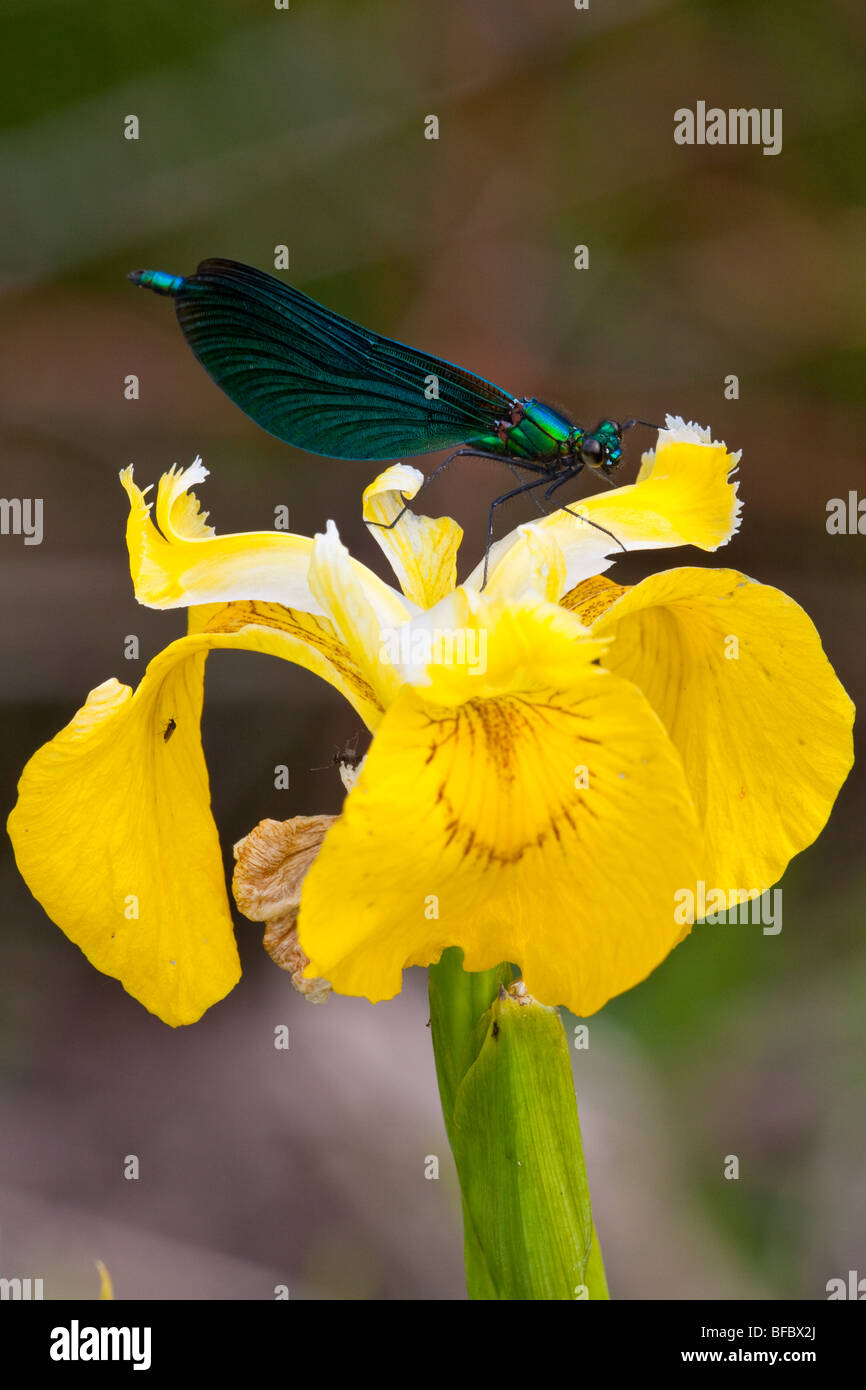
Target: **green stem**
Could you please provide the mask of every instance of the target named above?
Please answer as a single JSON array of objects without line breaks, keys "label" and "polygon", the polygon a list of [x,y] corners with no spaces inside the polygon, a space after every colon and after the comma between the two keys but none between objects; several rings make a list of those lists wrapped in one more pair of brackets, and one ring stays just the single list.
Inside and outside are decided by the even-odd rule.
[{"label": "green stem", "polygon": [[464,972],[461,951],[452,947],[430,971],[430,1002],[434,1053],[446,1128],[457,1166],[463,1200],[467,1284],[470,1299],[547,1300],[606,1299],[608,1295],[600,1249],[593,1228],[568,1045],[557,1011],[538,1004],[516,986],[510,988],[513,972],[507,964],[485,972]]}]

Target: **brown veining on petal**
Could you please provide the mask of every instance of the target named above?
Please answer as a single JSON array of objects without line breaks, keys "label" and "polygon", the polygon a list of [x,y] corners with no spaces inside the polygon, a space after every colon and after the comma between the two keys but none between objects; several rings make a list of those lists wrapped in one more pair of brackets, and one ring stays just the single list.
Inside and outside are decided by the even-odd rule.
[{"label": "brown veining on petal", "polygon": [[[558,789],[549,781],[551,729],[558,725],[561,739],[563,722],[573,722],[581,744],[599,744],[597,740],[578,729],[589,717],[580,711],[558,703],[557,691],[540,698],[512,696],[472,700],[455,711],[428,715],[432,738],[428,762],[441,772],[433,803],[445,812],[445,845],[456,845],[465,857],[488,864],[515,864],[530,850],[542,849],[548,841],[561,842],[563,826],[576,829],[578,816],[587,808],[587,800],[569,776]],[[482,781],[481,798],[476,807],[488,823],[485,828],[467,807],[465,795],[457,805],[453,794],[452,765],[457,757],[470,759]],[[528,794],[542,786],[544,813],[542,821],[526,811]],[[519,834],[507,833],[523,820]]]},{"label": "brown veining on petal", "polygon": [[331,985],[324,979],[305,979],[303,973],[309,962],[298,941],[297,920],[303,883],[328,830],[338,817],[332,816],[294,817],[282,822],[266,818],[233,848],[236,862],[233,878],[233,893],[239,910],[252,921],[265,923],[264,946],[276,964],[290,973],[293,986],[311,1002],[323,1002],[331,991]]},{"label": "brown veining on petal", "polygon": [[628,591],[628,586],[619,586],[601,574],[585,580],[566,593],[560,600],[560,606],[575,613],[587,627],[591,627],[608,609],[616,601]]},{"label": "brown veining on petal", "polygon": [[203,630],[230,633],[236,632],[250,625],[276,629],[296,638],[320,653],[363,700],[380,709],[381,703],[327,618],[290,609],[279,604],[245,599],[223,605],[210,618]]}]

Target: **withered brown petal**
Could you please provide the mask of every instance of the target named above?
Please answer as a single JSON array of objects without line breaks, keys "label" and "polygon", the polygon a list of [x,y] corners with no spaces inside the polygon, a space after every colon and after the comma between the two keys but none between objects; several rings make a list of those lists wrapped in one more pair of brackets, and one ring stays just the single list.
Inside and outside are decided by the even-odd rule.
[{"label": "withered brown petal", "polygon": [[293,986],[311,1002],[323,1002],[332,990],[327,980],[305,979],[303,973],[309,962],[298,942],[297,920],[304,879],[320,848],[325,835],[338,817],[322,815],[311,817],[296,817],[282,822],[271,819],[264,820],[233,847],[236,864],[233,877],[233,894],[239,910],[251,920],[265,923],[264,946],[276,964],[290,973]]}]

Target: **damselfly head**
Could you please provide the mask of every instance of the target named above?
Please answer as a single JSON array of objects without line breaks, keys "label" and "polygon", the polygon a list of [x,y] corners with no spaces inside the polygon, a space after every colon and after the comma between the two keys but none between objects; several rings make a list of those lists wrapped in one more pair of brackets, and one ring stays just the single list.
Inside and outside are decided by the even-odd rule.
[{"label": "damselfly head", "polygon": [[649,428],[656,428],[647,422],[633,418],[620,423],[611,419],[602,420],[594,431],[585,435],[579,451],[582,461],[586,466],[609,475],[622,461],[622,434],[636,425],[645,425]]},{"label": "damselfly head", "polygon": [[613,420],[603,420],[594,431],[585,435],[580,450],[580,455],[584,465],[595,470],[607,472],[613,469],[621,462],[622,448],[621,444],[622,428],[619,423]]}]

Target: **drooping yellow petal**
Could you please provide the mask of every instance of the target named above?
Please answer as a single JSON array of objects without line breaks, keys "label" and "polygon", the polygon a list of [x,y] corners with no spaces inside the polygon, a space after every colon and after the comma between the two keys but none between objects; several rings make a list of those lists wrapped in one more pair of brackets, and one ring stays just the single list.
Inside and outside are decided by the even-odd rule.
[{"label": "drooping yellow petal", "polygon": [[724,890],[761,891],[778,881],[791,858],[818,837],[851,766],[853,706],[828,661],[813,623],[799,605],[784,593],[751,580],[737,571],[679,568],[655,575],[627,590],[600,580],[581,587],[563,601],[591,623],[593,633],[611,640],[603,664],[642,689],[677,746],[706,836],[701,877],[707,885]]},{"label": "drooping yellow petal", "polygon": [[[463,947],[467,969],[482,970],[507,959],[521,964],[529,993],[547,1004],[565,1003],[580,1014],[593,1013],[609,998],[640,980],[661,961],[682,933],[674,918],[675,892],[696,873],[699,833],[678,755],[638,690],[595,665],[598,644],[575,637],[575,626],[548,624],[545,605],[525,606],[491,630],[488,692],[459,705],[431,703],[423,691],[404,688],[386,715],[359,777],[305,882],[299,922],[300,943],[311,961],[308,973],[327,977],[338,991],[383,1000],[399,991],[403,966],[431,963],[448,944]],[[529,677],[493,694],[494,674],[507,672],[507,654],[517,646],[526,654]],[[544,687],[545,672],[558,672],[558,682]]]},{"label": "drooping yellow petal", "polygon": [[[508,559],[518,575],[522,570],[508,554],[514,547],[528,545],[528,536],[537,531],[559,546],[566,567],[562,593],[590,576],[607,570],[622,550],[651,549],[690,544],[711,552],[727,542],[737,529],[740,507],[731,475],[738,463],[740,454],[729,454],[724,444],[712,441],[708,431],[669,416],[666,429],[660,431],[656,451],[646,454],[636,484],[582,498],[542,520],[523,525],[491,547],[488,584],[494,583],[498,568]],[[480,587],[484,564],[479,564],[466,582],[468,587]]]},{"label": "drooping yellow petal", "polygon": [[218,616],[210,615],[210,629],[174,642],[151,662],[136,692],[112,679],[95,689],[71,723],[32,757],[21,777],[18,800],[8,824],[20,872],[48,914],[98,969],[118,979],[147,1008],[172,1025],[192,1022],[236,984],[239,972],[217,832],[211,816],[208,780],[199,728],[206,653],[216,648],[244,649],[283,656],[314,671],[339,688],[372,725],[380,717],[375,698],[328,627],[309,616],[288,614],[270,605],[230,605],[222,612],[223,631],[213,629]]},{"label": "drooping yellow petal", "polygon": [[403,464],[395,464],[380,475],[366,489],[363,495],[363,516],[373,536],[389,560],[405,595],[421,609],[430,608],[456,585],[456,557],[463,533],[458,524],[448,517],[434,518],[414,513],[405,506],[417,493],[424,481],[424,475],[416,468]]},{"label": "drooping yellow petal", "polygon": [[192,1022],[233,988],[240,974],[216,829],[211,818],[208,779],[201,747],[199,725],[206,643],[188,637],[164,650],[150,665],[136,693],[112,679],[95,689],[71,723],[33,756],[24,770],[8,827],[20,872],[47,913],[98,969],[118,979],[134,997],[172,1026]]}]

